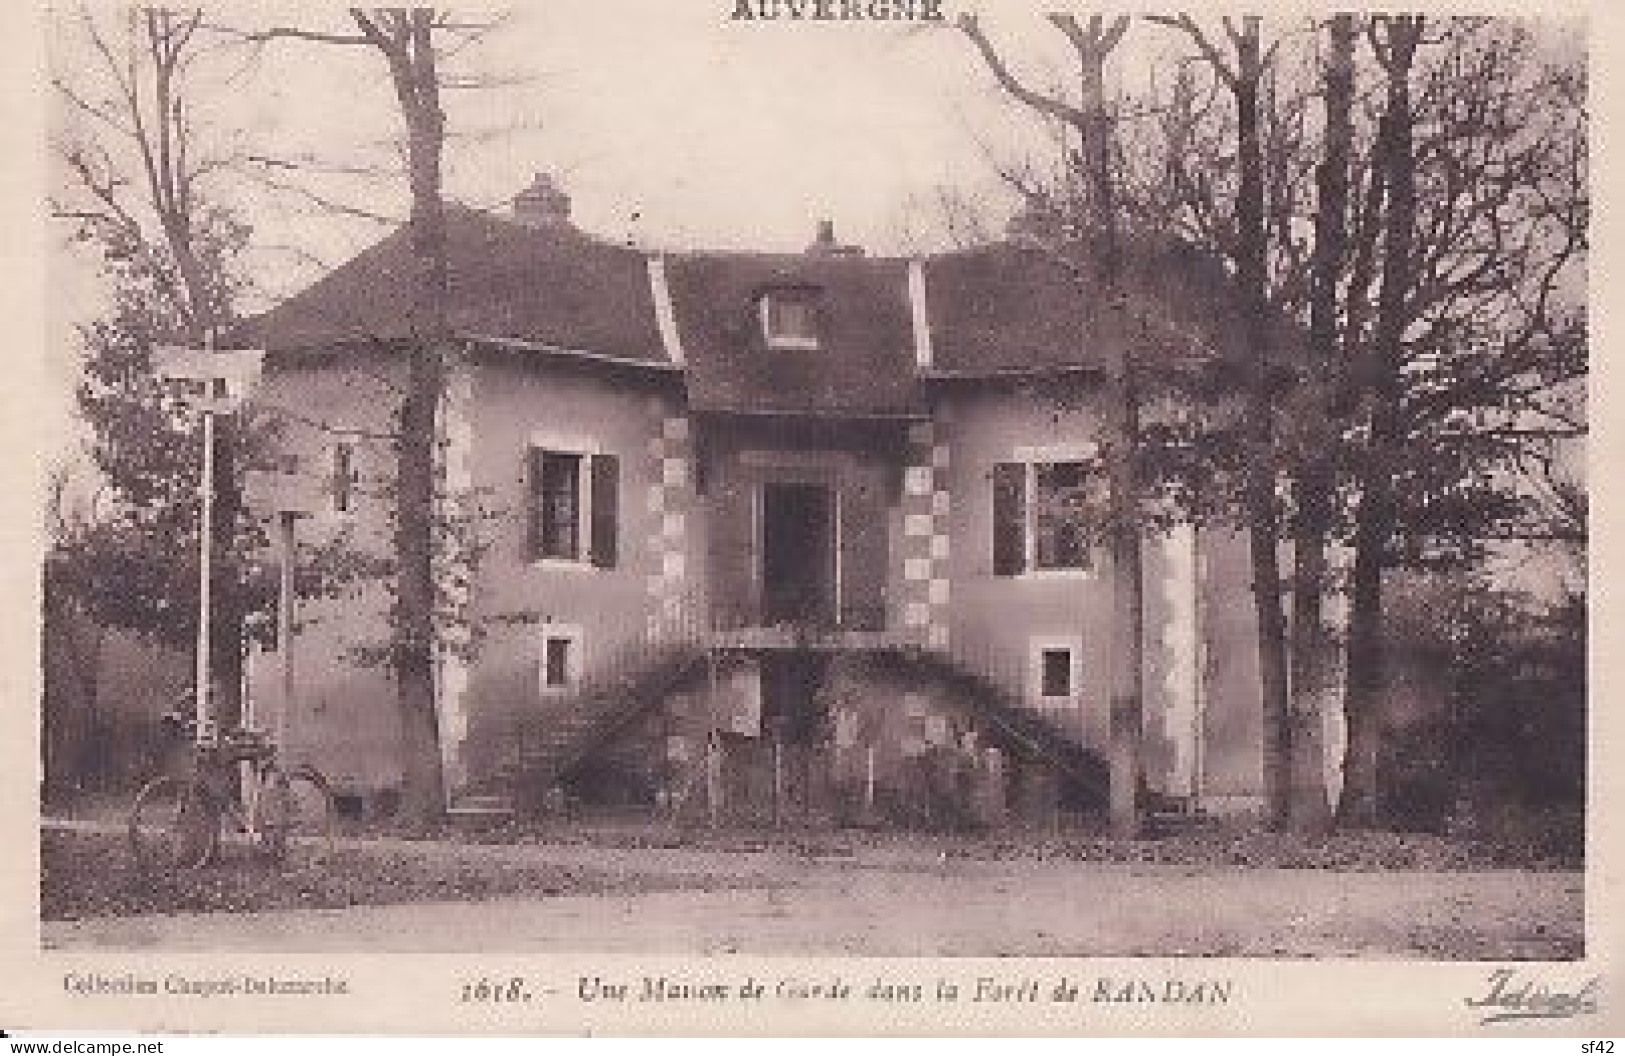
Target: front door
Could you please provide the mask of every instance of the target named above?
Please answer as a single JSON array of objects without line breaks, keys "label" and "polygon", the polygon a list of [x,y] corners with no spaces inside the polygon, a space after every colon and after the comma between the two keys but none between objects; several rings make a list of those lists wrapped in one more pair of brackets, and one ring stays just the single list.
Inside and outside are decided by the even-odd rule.
[{"label": "front door", "polygon": [[794,482],[770,482],[762,484],[762,512],[760,550],[763,615],[765,624],[793,623],[817,626],[832,626],[835,609],[835,503],[833,489],[825,484]]}]

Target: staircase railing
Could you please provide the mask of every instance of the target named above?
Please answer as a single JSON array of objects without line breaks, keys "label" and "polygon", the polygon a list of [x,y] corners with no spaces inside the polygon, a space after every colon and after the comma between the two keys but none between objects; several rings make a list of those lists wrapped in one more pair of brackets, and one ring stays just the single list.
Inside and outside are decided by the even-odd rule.
[{"label": "staircase railing", "polygon": [[608,655],[595,661],[578,684],[550,701],[546,710],[521,709],[492,724],[491,735],[499,745],[497,769],[506,784],[556,781],[603,741],[608,739],[643,712],[652,693],[667,687],[660,684],[686,671],[686,665],[703,656],[710,637],[704,607],[692,596],[683,596],[666,603]]},{"label": "staircase railing", "polygon": [[1025,660],[986,642],[961,641],[950,650],[906,650],[900,654],[908,662],[957,687],[983,717],[1026,752],[1054,763],[1092,797],[1105,797],[1109,776],[1104,761],[1081,743],[1077,731],[1065,728],[1027,703],[1025,687],[1027,677]]},{"label": "staircase railing", "polygon": [[[737,643],[730,635],[760,627],[752,606],[709,604],[696,593],[665,604],[659,614],[593,666],[581,683],[543,712],[517,713],[491,731],[497,740],[501,783],[534,787],[558,785],[696,672],[715,648]],[[1029,704],[1027,658],[993,643],[958,634],[949,650],[927,650],[901,637],[887,650],[958,686],[986,718],[1030,754],[1051,760],[1092,793],[1104,790],[1105,771],[1098,757],[1083,746],[1079,734]],[[841,611],[835,630],[884,631],[887,617],[883,606],[853,606]],[[793,635],[799,630],[812,642],[832,628],[779,628]]]},{"label": "staircase railing", "polygon": [[1038,707],[1034,681],[1036,674],[1029,655],[959,628],[947,650],[938,652],[954,665],[976,674],[997,690],[1004,702],[1052,729],[1059,735],[1070,739],[1081,740],[1085,734],[1082,728],[1083,708],[1077,697],[1067,698],[1066,702],[1051,710]]}]

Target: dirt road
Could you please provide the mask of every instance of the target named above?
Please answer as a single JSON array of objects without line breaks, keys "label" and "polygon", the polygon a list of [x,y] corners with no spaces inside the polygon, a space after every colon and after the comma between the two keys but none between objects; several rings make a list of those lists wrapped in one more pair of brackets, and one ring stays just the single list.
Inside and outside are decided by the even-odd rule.
[{"label": "dirt road", "polygon": [[[1308,870],[1203,868],[1039,861],[980,862],[907,858],[830,861],[774,855],[713,855],[703,862],[685,853],[664,864],[684,868],[703,864],[717,875],[756,884],[741,890],[683,890],[624,895],[571,895],[254,913],[119,917],[44,923],[47,948],[111,947],[170,950],[512,952],[553,951],[770,954],[1104,956],[1163,955],[1497,959],[1578,957],[1583,951],[1583,876],[1573,872],[1324,872]],[[637,867],[641,856],[610,851],[598,865]],[[560,848],[534,848],[530,853],[557,855]]]}]

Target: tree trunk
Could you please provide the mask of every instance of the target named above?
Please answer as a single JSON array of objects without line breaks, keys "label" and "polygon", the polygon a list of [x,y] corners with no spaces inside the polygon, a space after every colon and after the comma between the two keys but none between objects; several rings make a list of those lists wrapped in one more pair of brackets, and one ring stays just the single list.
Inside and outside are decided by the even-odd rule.
[{"label": "tree trunk", "polygon": [[1286,631],[1282,600],[1273,419],[1274,401],[1272,334],[1267,286],[1265,211],[1259,102],[1262,62],[1258,20],[1250,15],[1237,42],[1237,76],[1233,85],[1238,125],[1239,183],[1237,202],[1238,250],[1238,281],[1248,323],[1252,357],[1249,391],[1249,468],[1245,487],[1253,590],[1257,625],[1263,734],[1262,767],[1266,823],[1273,828],[1285,826],[1288,816],[1288,766],[1291,755],[1285,639]]},{"label": "tree trunk", "polygon": [[[1132,333],[1124,333],[1124,356],[1117,388],[1118,448],[1112,460],[1112,517],[1111,550],[1113,614],[1113,673],[1110,698],[1109,813],[1112,833],[1121,838],[1138,838],[1142,829],[1144,654],[1145,613],[1142,542],[1137,507],[1139,492],[1136,464],[1139,441],[1139,413]],[[1104,64],[1110,50],[1095,28],[1090,46],[1080,47],[1083,123],[1080,151],[1087,164],[1089,228],[1094,234],[1096,266],[1108,300],[1114,303],[1121,294],[1123,268],[1111,164],[1113,132],[1104,86]]]},{"label": "tree trunk", "polygon": [[403,760],[402,808],[409,820],[424,821],[439,815],[445,804],[435,686],[436,651],[434,553],[435,443],[444,372],[443,355],[449,343],[448,316],[449,272],[442,178],[445,125],[433,46],[433,14],[424,8],[391,13],[390,33],[379,45],[389,62],[407,133],[407,155],[412,202],[409,228],[415,264],[407,391],[400,408],[395,539],[398,559],[396,640],[393,654],[402,728]]},{"label": "tree trunk", "polygon": [[[1131,334],[1124,330],[1125,350],[1115,394],[1118,441],[1111,456],[1112,524],[1111,529],[1113,621],[1109,767],[1110,774],[1109,815],[1113,832],[1120,836],[1133,837],[1141,830],[1140,789],[1142,782],[1144,605],[1142,562],[1135,463],[1139,428]],[[1122,267],[1112,174],[1113,124],[1104,88],[1104,63],[1130,26],[1128,16],[1091,16],[1086,27],[1068,14],[1051,14],[1048,19],[1069,39],[1077,55],[1080,78],[1080,103],[1076,108],[1057,98],[1027,90],[1008,71],[972,14],[960,15],[958,26],[976,45],[996,79],[1014,97],[1033,110],[1064,121],[1078,134],[1085,192],[1079,218],[1090,236],[1094,270],[1108,304],[1118,306]]]},{"label": "tree trunk", "polygon": [[1311,363],[1317,377],[1307,391],[1310,426],[1296,489],[1297,519],[1294,538],[1293,636],[1291,662],[1293,785],[1291,824],[1297,831],[1320,832],[1330,825],[1330,808],[1325,787],[1322,700],[1332,681],[1333,648],[1323,612],[1328,570],[1327,548],[1334,507],[1336,475],[1326,450],[1337,441],[1333,411],[1340,372],[1338,360],[1338,281],[1346,254],[1353,125],[1355,23],[1352,15],[1335,15],[1330,24],[1330,47],[1323,76],[1326,120],[1325,151],[1317,176],[1317,207],[1310,322]]},{"label": "tree trunk", "polygon": [[1403,343],[1411,281],[1415,215],[1415,181],[1409,76],[1422,25],[1421,17],[1395,16],[1381,19],[1386,45],[1377,49],[1386,72],[1387,90],[1376,163],[1381,166],[1388,199],[1383,231],[1382,272],[1374,336],[1365,363],[1370,438],[1360,466],[1346,697],[1348,746],[1338,820],[1347,826],[1370,827],[1383,821],[1380,766],[1382,727],[1380,709],[1385,683],[1385,652],[1381,626],[1383,577],[1395,527],[1395,506],[1392,479],[1401,427]]},{"label": "tree trunk", "polygon": [[440,347],[425,335],[415,338],[409,351],[408,390],[400,409],[400,439],[398,443],[398,507],[396,512],[397,584],[397,619],[394,666],[399,702],[403,747],[402,808],[408,818],[421,821],[436,816],[444,807],[435,680],[434,586],[433,569],[434,434],[441,374]]},{"label": "tree trunk", "polygon": [[237,727],[243,719],[243,630],[244,618],[239,564],[235,544],[237,522],[241,514],[241,491],[237,469],[240,432],[232,416],[222,415],[216,417],[214,436],[215,440],[213,522],[209,533],[212,550],[210,654],[211,689],[209,694],[214,718],[221,728]]},{"label": "tree trunk", "polygon": [[1112,456],[1113,525],[1111,535],[1113,619],[1113,673],[1110,704],[1110,821],[1113,834],[1124,839],[1138,837],[1142,828],[1140,789],[1142,785],[1144,609],[1144,582],[1140,532],[1135,510],[1137,484],[1134,462],[1139,429],[1137,395],[1131,362],[1124,361],[1119,396],[1119,450]]}]

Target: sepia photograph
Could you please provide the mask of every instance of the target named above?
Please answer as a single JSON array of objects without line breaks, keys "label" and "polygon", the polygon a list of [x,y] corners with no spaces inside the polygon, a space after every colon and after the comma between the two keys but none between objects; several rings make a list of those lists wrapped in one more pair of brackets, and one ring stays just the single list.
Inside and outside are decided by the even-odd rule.
[{"label": "sepia photograph", "polygon": [[[38,971],[77,1004],[192,995],[334,997],[359,986],[304,955],[622,957],[607,969],[457,975],[444,1003],[700,1004],[752,998],[720,965],[790,958],[766,996],[887,1006],[1058,1004],[1227,1007],[1249,962],[1456,964],[1446,1030],[1513,1022],[1577,1034],[1604,999],[1588,896],[1588,477],[1591,29],[1580,17],[1305,10],[1150,12],[945,0],[622,0],[500,9],[62,6],[39,12],[45,289],[40,441],[43,528],[38,619]],[[1019,966],[1037,957],[1066,971],[946,979],[957,958]],[[231,972],[165,968],[169,954],[229,956]],[[818,972],[870,958],[933,969]]]}]

